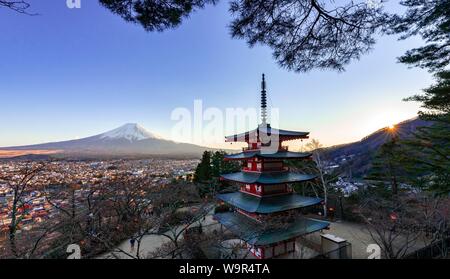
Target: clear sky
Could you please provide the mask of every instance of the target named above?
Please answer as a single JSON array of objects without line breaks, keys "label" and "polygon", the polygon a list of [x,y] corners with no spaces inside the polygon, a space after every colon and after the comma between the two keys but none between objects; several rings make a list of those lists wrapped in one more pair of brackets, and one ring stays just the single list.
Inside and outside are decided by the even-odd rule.
[{"label": "clear sky", "polygon": [[324,145],[333,145],[357,140],[380,128],[416,116],[418,104],[402,102],[403,98],[419,92],[433,81],[425,70],[411,69],[396,62],[396,58],[409,49],[423,43],[418,39],[397,42],[395,37],[379,38],[374,51],[348,66],[346,72],[316,71],[305,74],[296,74],[279,68],[272,58],[270,49],[261,46],[250,49],[243,40],[231,40],[227,26],[231,19],[226,1],[199,11],[178,28],[160,33],[147,33],[139,26],[127,23],[100,6],[97,1],[82,0],[82,9],[67,9],[65,0],[38,1],[32,0],[32,11],[39,12],[39,16],[26,16],[0,8],[0,146],[22,145],[86,137],[112,129],[129,122],[137,123],[169,139],[174,122],[170,117],[173,110],[179,106],[193,110],[194,99],[201,99],[204,106],[222,109],[229,107],[254,107],[258,105],[260,78],[261,73],[266,73],[268,83],[269,105],[280,108],[280,128],[310,131],[311,137],[319,139]]}]

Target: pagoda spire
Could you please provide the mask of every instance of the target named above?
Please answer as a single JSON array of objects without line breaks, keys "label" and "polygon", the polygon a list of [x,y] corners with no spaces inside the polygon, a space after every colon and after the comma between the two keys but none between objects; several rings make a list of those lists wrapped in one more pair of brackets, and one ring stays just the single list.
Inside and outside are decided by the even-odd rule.
[{"label": "pagoda spire", "polygon": [[261,117],[262,123],[264,126],[267,122],[267,104],[266,87],[265,74],[262,74],[261,91]]}]

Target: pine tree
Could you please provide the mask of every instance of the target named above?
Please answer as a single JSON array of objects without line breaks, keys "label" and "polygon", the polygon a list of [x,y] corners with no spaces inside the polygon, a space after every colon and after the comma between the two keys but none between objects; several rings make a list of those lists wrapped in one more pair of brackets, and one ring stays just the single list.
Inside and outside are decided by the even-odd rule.
[{"label": "pine tree", "polygon": [[224,157],[227,153],[223,151],[220,151],[218,155],[218,160],[220,160],[220,175],[230,173],[236,172],[240,170],[241,168],[241,164],[237,161],[228,161],[224,160]]},{"label": "pine tree", "polygon": [[365,180],[369,180],[373,185],[378,186],[379,193],[386,194],[387,187],[390,188],[390,193],[393,195],[397,195],[399,191],[399,187],[401,182],[405,181],[409,169],[406,166],[407,158],[405,150],[394,131],[392,131],[391,139],[380,147],[372,162],[372,166]]},{"label": "pine tree", "polygon": [[424,90],[424,94],[412,96],[406,100],[411,101],[417,101],[422,103],[422,107],[427,110],[419,112],[420,118],[426,120],[434,122],[431,126],[425,127],[420,127],[414,135],[414,139],[405,142],[410,150],[410,162],[414,164],[416,180],[415,183],[426,190],[430,190],[439,194],[448,194],[450,191],[450,71],[442,71],[436,74],[437,83]]},{"label": "pine tree", "polygon": [[224,156],[224,152],[219,151],[215,151],[217,152],[214,152],[211,159],[212,165],[212,177],[219,177],[221,174],[222,167],[224,160],[223,162]]},{"label": "pine tree", "polygon": [[225,161],[224,158],[227,152],[221,151],[217,151],[213,153],[208,151],[205,151],[200,162],[195,171],[194,177],[194,181],[202,183],[207,182],[211,182],[212,179],[218,178],[223,174],[239,171],[240,167],[240,163],[233,161]]},{"label": "pine tree", "polygon": [[194,181],[197,182],[206,182],[210,180],[211,178],[212,171],[211,164],[211,152],[207,151],[205,151],[202,156],[201,162],[200,162],[195,171],[194,177]]},{"label": "pine tree", "polygon": [[390,33],[401,35],[400,39],[406,39],[410,37],[419,35],[427,45],[409,50],[403,56],[399,58],[400,62],[405,64],[427,69],[432,72],[436,72],[444,70],[450,63],[450,1],[446,0],[404,0],[399,3],[406,8],[406,13],[402,16],[395,15],[391,17],[390,24]]},{"label": "pine tree", "polygon": [[401,40],[413,36],[420,35],[428,45],[407,51],[408,52],[398,60],[403,63],[427,69],[432,72],[436,72],[437,83],[424,90],[424,94],[413,96],[405,100],[421,102],[425,110],[418,113],[421,119],[431,121],[432,125],[425,127],[420,127],[415,133],[413,139],[405,141],[405,145],[408,149],[409,161],[405,165],[413,172],[410,177],[412,184],[435,193],[444,195],[450,193],[450,89],[450,71],[446,69],[450,63],[450,2],[446,0],[437,0],[433,1],[423,0],[405,0],[400,3],[408,9],[404,16],[393,16],[392,21],[392,33],[402,34]]}]

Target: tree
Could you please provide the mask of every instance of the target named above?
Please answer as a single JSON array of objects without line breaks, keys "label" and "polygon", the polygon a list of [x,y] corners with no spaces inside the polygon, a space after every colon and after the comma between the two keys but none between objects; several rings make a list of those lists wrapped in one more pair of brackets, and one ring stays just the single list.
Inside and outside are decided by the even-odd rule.
[{"label": "tree", "polygon": [[211,158],[211,152],[207,151],[204,151],[201,161],[197,167],[194,174],[194,181],[197,182],[205,182],[209,181],[212,178],[211,173],[212,175]]},{"label": "tree", "polygon": [[437,83],[424,90],[424,94],[413,96],[405,100],[421,102],[425,111],[420,111],[419,115],[421,119],[432,121],[433,125],[419,128],[414,134],[414,139],[404,142],[409,149],[410,162],[415,170],[413,183],[425,189],[431,190],[444,195],[450,193],[450,104],[450,73],[446,68],[450,63],[450,2],[446,0],[405,0],[400,3],[408,9],[403,16],[393,15],[390,21],[390,34],[401,34],[400,39],[405,39],[419,34],[428,45],[410,50],[403,56],[399,58],[400,62],[413,66],[427,69],[432,72],[436,72]]},{"label": "tree", "polygon": [[366,180],[370,180],[372,183],[381,188],[380,191],[383,192],[386,186],[389,186],[392,195],[397,195],[399,191],[399,186],[407,171],[406,166],[408,159],[405,155],[405,151],[398,137],[395,133],[395,130],[391,130],[391,140],[390,140],[383,144],[377,152],[373,160],[371,170],[370,168],[369,173],[366,177]]},{"label": "tree", "polygon": [[21,228],[23,220],[30,210],[30,205],[36,197],[30,194],[37,187],[34,182],[37,177],[43,170],[45,166],[44,164],[27,164],[13,173],[2,173],[0,176],[0,181],[5,181],[7,186],[12,192],[12,199],[11,206],[7,209],[10,212],[11,220],[8,231],[8,238],[12,255],[17,258],[23,257],[25,255],[18,249],[17,240],[17,233]]},{"label": "tree", "polygon": [[318,140],[314,139],[309,143],[307,144],[307,148],[313,152],[313,159],[316,166],[317,173],[319,178],[321,187],[323,192],[324,199],[323,210],[324,218],[325,216],[326,219],[328,210],[327,211],[328,201],[328,191],[329,185],[325,179],[325,175],[324,162],[322,161],[320,149],[321,148],[323,147]]},{"label": "tree", "polygon": [[441,71],[436,74],[437,83],[424,90],[424,94],[413,96],[405,100],[421,102],[422,106],[425,110],[419,112],[420,118],[426,120],[434,122],[431,126],[421,127],[414,133],[414,138],[405,142],[414,156],[410,156],[410,162],[415,164],[415,175],[420,178],[416,182],[421,184],[423,188],[431,190],[444,195],[450,193],[450,71]]},{"label": "tree", "polygon": [[239,171],[240,167],[239,163],[235,161],[227,161],[223,159],[227,152],[222,151],[218,151],[214,152],[205,151],[200,162],[197,167],[194,174],[194,182],[197,183],[198,190],[201,196],[204,197],[210,195],[214,196],[214,193],[228,186],[228,182],[220,180],[220,176],[223,174]]},{"label": "tree", "polygon": [[448,198],[442,199],[431,196],[424,193],[412,194],[411,193],[405,194],[400,193],[395,199],[385,198],[373,193],[361,201],[359,213],[367,225],[367,228],[374,242],[379,245],[385,258],[392,259],[402,258],[421,247],[440,243],[443,244],[439,252],[441,258],[447,258],[448,252],[445,244],[448,238],[448,218],[449,202]]},{"label": "tree", "polygon": [[326,165],[323,159],[322,148],[323,147],[318,140],[312,138],[312,141],[308,143],[306,147],[313,152],[313,159],[316,168],[316,172],[318,176],[319,182],[320,187],[323,193],[324,201],[323,207],[324,213],[324,217],[327,217],[328,209],[328,197],[329,189],[331,186],[331,182],[333,182],[337,179],[338,175],[336,172],[328,173],[326,170]]},{"label": "tree", "polygon": [[437,83],[424,90],[424,94],[419,95],[415,95],[406,99],[406,101],[414,101],[422,103],[422,108],[427,109],[424,111],[420,111],[419,115],[422,119],[427,120],[441,122],[445,123],[449,123],[447,117],[450,112],[450,71],[441,71],[437,73],[436,72],[435,76]]},{"label": "tree", "polygon": [[[383,12],[383,0],[359,1],[332,1],[304,0],[282,1],[232,0],[230,6],[230,11],[233,17],[230,28],[232,38],[245,39],[250,46],[261,44],[271,48],[275,59],[281,67],[298,72],[304,72],[314,69],[331,69],[342,71],[347,64],[369,52],[375,43],[374,36],[378,33],[401,34],[401,40],[419,34],[429,45],[408,51],[400,60],[404,63],[430,69],[432,71],[441,70],[450,63],[449,15],[450,5],[447,0],[405,0],[400,3],[408,9],[404,15],[394,15]],[[146,31],[162,31],[178,26],[193,13],[209,5],[215,5],[219,0],[98,0],[104,7],[123,18],[125,21],[141,25]],[[25,1],[0,0],[0,6],[6,7],[25,14],[30,5]]]},{"label": "tree", "polygon": [[[133,225],[132,230],[128,237],[135,239],[137,245],[136,250],[130,253],[117,247],[112,247],[112,255],[123,254],[130,258],[138,259],[145,258],[148,256],[156,258],[183,258],[190,250],[183,238],[184,234],[204,217],[211,209],[207,200],[202,200],[199,195],[194,184],[169,184],[167,185],[156,185],[146,190],[148,199],[143,199],[151,202],[143,205],[136,200],[134,203],[140,204],[140,206],[133,205],[133,207],[141,211],[133,215]],[[150,235],[157,235],[164,236],[167,241],[161,243],[161,247],[155,251],[150,251],[152,255],[146,255],[142,249],[142,242],[144,237]],[[195,202],[195,206],[191,205]],[[109,244],[113,246],[113,242]]]},{"label": "tree", "polygon": [[218,0],[173,0],[163,1],[155,0],[151,1],[145,0],[99,0],[102,5],[114,13],[120,16],[126,21],[142,25],[147,31],[161,31],[179,26],[182,22],[183,18],[187,18],[192,13],[199,9],[203,8],[208,4],[216,4]]},{"label": "tree", "polygon": [[[253,46],[259,43],[269,46],[273,51],[274,57],[281,66],[290,70],[304,72],[315,68],[343,70],[345,65],[369,51],[375,42],[373,37],[386,21],[386,16],[382,9],[382,5],[373,5],[365,1],[347,1],[337,4],[333,0],[325,1],[309,0],[281,1],[233,0],[230,5],[230,11],[234,17],[230,26],[232,37],[246,40],[249,45]],[[214,5],[219,1],[213,0],[181,0],[159,1],[129,0],[99,0],[102,5],[129,22],[140,24],[148,31],[161,31],[179,26],[184,18],[207,5]]]},{"label": "tree", "polygon": [[390,259],[396,259],[404,257],[412,248],[417,243],[420,236],[420,231],[415,228],[420,224],[418,219],[411,207],[404,202],[388,200],[376,197],[372,197],[361,205],[361,215],[365,221],[369,232],[374,242],[379,245],[385,258]]},{"label": "tree", "polygon": [[25,1],[9,0],[0,0],[0,8],[3,7],[8,8],[15,11],[19,13],[31,15],[33,14],[28,13],[28,9],[29,9],[30,5],[29,3]]},{"label": "tree", "polygon": [[198,165],[195,171],[194,178],[194,182],[210,182],[214,179],[220,177],[220,175],[233,172],[238,171],[240,167],[239,163],[232,161],[225,161],[224,158],[227,152],[221,151],[212,152],[208,151],[205,151],[202,156],[201,162]]},{"label": "tree", "polygon": [[219,177],[222,173],[222,166],[224,163],[224,157],[225,153],[220,151],[217,151],[213,153],[211,159],[211,173],[212,177]]},{"label": "tree", "polygon": [[[205,239],[196,239],[195,233],[190,232],[191,229],[196,228],[198,234],[201,234],[201,222],[213,207],[207,203],[202,203],[199,207],[185,209],[179,208],[166,212],[163,216],[160,228],[163,231],[159,234],[167,238],[169,242],[161,246],[158,250],[151,254],[151,258],[165,258],[169,256],[173,259],[178,258],[184,258],[187,256],[192,256],[194,248],[193,246],[197,246]],[[192,243],[188,240],[192,240],[191,235],[187,236],[187,234],[195,234],[192,236],[195,240],[195,245],[191,245]]]},{"label": "tree", "polygon": [[346,1],[335,6],[334,1],[300,0],[296,1],[232,1],[230,10],[235,17],[231,25],[231,31],[232,37],[245,39],[250,46],[261,44],[269,46],[273,51],[273,56],[281,67],[298,72],[305,72],[315,68],[322,69],[333,69],[342,71],[349,62],[368,52],[375,42],[373,36],[382,25],[385,18],[381,6],[372,6],[365,2],[356,3],[352,1]]},{"label": "tree", "polygon": [[217,151],[212,154],[211,160],[212,168],[212,177],[216,178],[220,177],[220,175],[234,172],[239,171],[240,167],[239,163],[235,161],[227,161],[223,159],[226,157],[224,156],[228,154],[224,151]]},{"label": "tree", "polygon": [[450,2],[447,0],[403,0],[400,4],[408,8],[404,16],[393,15],[389,21],[390,27],[389,34],[401,34],[400,39],[404,39],[418,35],[427,43],[427,45],[407,51],[406,54],[399,58],[400,62],[409,65],[427,69],[432,72],[443,70],[450,62]]}]

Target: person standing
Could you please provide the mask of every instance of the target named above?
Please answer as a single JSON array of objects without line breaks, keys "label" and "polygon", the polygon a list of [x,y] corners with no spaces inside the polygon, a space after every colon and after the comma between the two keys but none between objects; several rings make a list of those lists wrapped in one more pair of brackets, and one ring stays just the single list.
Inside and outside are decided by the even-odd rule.
[{"label": "person standing", "polygon": [[135,245],[135,241],[136,241],[134,237],[130,239],[130,246],[132,253],[134,250]]}]

